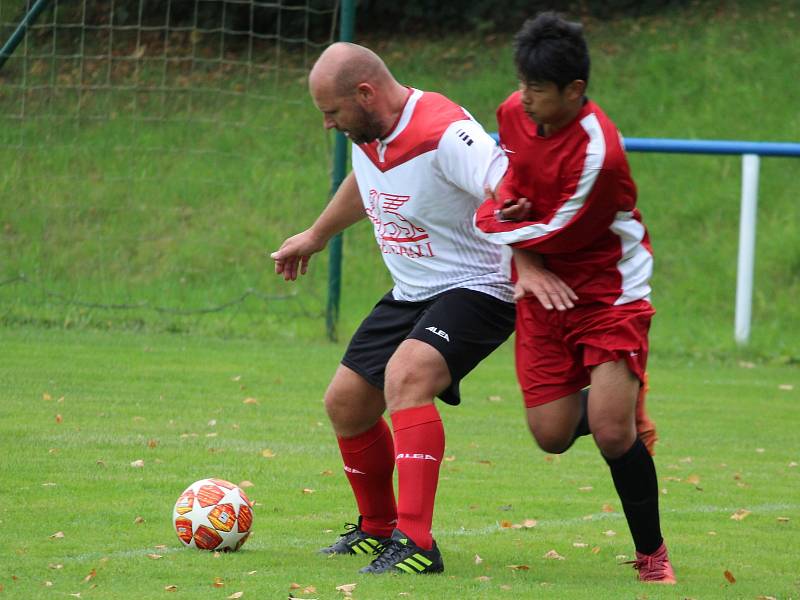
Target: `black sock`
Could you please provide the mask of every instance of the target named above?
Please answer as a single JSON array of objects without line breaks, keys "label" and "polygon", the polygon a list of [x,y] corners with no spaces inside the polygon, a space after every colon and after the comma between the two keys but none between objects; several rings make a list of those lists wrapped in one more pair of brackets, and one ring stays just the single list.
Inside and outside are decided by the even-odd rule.
[{"label": "black sock", "polygon": [[663,541],[660,528],[660,521],[658,505],[658,487],[655,464],[639,437],[625,454],[615,459],[605,459],[610,468],[612,479],[621,501],[631,534],[637,551],[643,554],[651,554],[659,548]]},{"label": "black sock", "polygon": [[588,419],[588,397],[589,393],[588,388],[584,388],[580,392],[581,412],[581,416],[570,441],[559,453],[562,453],[569,449],[579,437],[585,436],[590,434]]},{"label": "black sock", "polygon": [[589,388],[583,388],[580,393],[581,408],[582,412],[580,420],[576,427],[573,437],[573,443],[576,438],[591,434],[590,433],[588,418],[588,404]]}]

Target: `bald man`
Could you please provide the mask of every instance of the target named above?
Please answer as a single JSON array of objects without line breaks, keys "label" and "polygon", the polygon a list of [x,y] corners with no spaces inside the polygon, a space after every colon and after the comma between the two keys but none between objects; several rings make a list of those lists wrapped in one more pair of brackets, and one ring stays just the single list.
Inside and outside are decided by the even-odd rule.
[{"label": "bald man", "polygon": [[[460,402],[459,381],[509,336],[514,327],[513,290],[509,282],[508,251],[479,237],[471,222],[487,188],[493,191],[507,168],[507,158],[481,126],[464,109],[439,94],[419,90],[399,84],[376,53],[357,45],[338,42],[324,51],[309,74],[309,90],[327,129],[337,128],[351,139],[353,170],[311,227],[285,241],[273,255],[276,273],[291,281],[306,272],[311,255],[321,251],[332,236],[365,217],[373,223],[375,237],[394,284],[357,329],[325,394],[325,406],[336,434],[346,473],[359,509],[359,518],[330,546],[321,551],[326,554],[380,554],[360,572],[438,573],[444,570],[441,554],[431,533],[434,502],[446,438],[435,398],[454,406]],[[398,494],[395,502],[392,472],[398,470]],[[383,416],[388,407],[393,433]]]}]

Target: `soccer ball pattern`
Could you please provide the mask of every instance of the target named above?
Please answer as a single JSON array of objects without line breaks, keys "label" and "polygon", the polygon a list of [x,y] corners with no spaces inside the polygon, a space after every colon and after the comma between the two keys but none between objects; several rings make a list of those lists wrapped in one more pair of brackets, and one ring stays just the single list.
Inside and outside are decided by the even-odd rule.
[{"label": "soccer ball pattern", "polygon": [[234,484],[220,479],[203,479],[194,483],[185,490],[178,499],[173,510],[173,522],[178,537],[185,546],[207,550],[217,550],[234,551],[239,549],[249,537],[253,521],[252,504],[244,492]]}]

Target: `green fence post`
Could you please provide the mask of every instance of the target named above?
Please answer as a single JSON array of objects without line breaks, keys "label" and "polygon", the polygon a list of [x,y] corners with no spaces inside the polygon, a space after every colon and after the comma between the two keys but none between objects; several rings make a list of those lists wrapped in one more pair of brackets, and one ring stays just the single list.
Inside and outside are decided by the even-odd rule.
[{"label": "green fence post", "polygon": [[[329,265],[328,298],[326,313],[326,325],[328,338],[332,341],[336,341],[338,337],[337,330],[340,308],[342,257],[342,233],[333,236],[329,244]],[[335,135],[335,145],[332,177],[331,196],[338,190],[346,174],[347,162],[347,140],[343,133],[337,131]],[[353,40],[354,19],[354,0],[342,0],[340,16],[340,31],[339,40],[349,42]]]},{"label": "green fence post", "polygon": [[33,23],[49,2],[49,0],[37,0],[29,9],[27,13],[9,39],[0,50],[0,70],[7,60],[13,53],[16,48],[23,39],[28,28]]}]

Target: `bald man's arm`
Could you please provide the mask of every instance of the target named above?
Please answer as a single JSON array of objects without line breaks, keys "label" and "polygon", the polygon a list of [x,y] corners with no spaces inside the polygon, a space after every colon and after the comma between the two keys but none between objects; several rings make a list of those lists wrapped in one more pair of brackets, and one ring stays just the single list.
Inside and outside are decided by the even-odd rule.
[{"label": "bald man's arm", "polygon": [[331,200],[310,228],[285,240],[278,250],[270,254],[275,262],[275,273],[283,275],[285,280],[295,280],[299,274],[305,274],[311,256],[324,249],[330,239],[335,235],[366,216],[354,173],[352,171],[344,180]]}]

